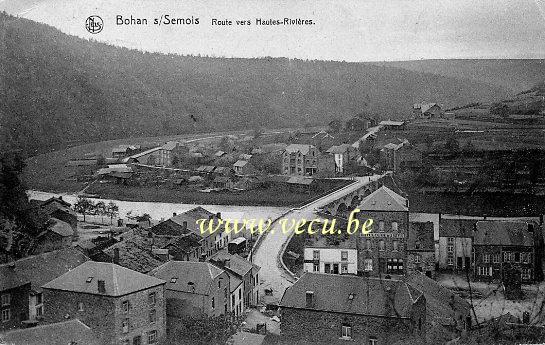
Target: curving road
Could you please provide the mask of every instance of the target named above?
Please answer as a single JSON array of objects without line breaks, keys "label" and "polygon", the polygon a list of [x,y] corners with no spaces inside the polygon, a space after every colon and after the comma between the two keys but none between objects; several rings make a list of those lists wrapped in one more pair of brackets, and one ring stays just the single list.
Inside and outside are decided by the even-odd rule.
[{"label": "curving road", "polygon": [[[283,249],[289,240],[291,234],[282,232],[278,220],[271,225],[271,229],[265,236],[263,241],[254,254],[253,262],[261,267],[260,274],[260,288],[259,297],[265,296],[264,289],[272,289],[273,293],[272,297],[267,296],[267,301],[279,301],[284,293],[285,289],[293,284],[295,280],[286,270],[280,262]],[[281,218],[294,219],[298,220],[302,218],[311,219],[318,217],[315,213],[315,209],[319,208],[371,182],[383,177],[383,174],[363,177],[356,177],[356,182],[323,197],[297,209],[292,209]]]}]

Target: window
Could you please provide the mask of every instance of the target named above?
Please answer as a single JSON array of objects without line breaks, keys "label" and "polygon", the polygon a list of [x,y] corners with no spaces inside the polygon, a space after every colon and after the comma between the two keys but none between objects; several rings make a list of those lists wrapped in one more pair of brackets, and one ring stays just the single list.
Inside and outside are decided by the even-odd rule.
[{"label": "window", "polygon": [[379,240],[379,251],[384,251],[385,249],[385,244],[384,240]]},{"label": "window", "polygon": [[345,324],[340,328],[342,328],[342,332],[341,337],[346,339],[350,339],[351,337],[351,326]]},{"label": "window", "polygon": [[379,230],[380,232],[384,232],[384,221],[379,221]]},{"label": "window", "polygon": [[221,279],[219,279],[218,282],[218,289],[222,288],[221,287]]},{"label": "window", "polygon": [[155,330],[153,330],[148,332],[148,344],[152,344],[156,343],[157,339],[157,331]]},{"label": "window", "polygon": [[492,276],[492,267],[488,267],[480,266],[478,268],[478,275],[485,276]]},{"label": "window", "polygon": [[327,263],[325,264],[324,265],[324,272],[326,273],[330,273],[331,271],[331,264]]},{"label": "window", "polygon": [[9,306],[11,303],[11,296],[8,292],[8,294],[2,294],[1,297],[1,305],[4,306]]},{"label": "window", "polygon": [[215,299],[213,296],[211,300],[211,306],[213,310],[215,307]]},{"label": "window", "polygon": [[124,319],[122,322],[122,332],[124,333],[128,333],[129,331],[129,319]]},{"label": "window", "polygon": [[371,259],[364,259],[364,271],[373,271],[373,260]]},{"label": "window", "polygon": [[508,262],[509,258],[509,253],[507,252],[503,252],[503,260],[504,262]]},{"label": "window", "polygon": [[42,293],[38,293],[37,295],[36,293],[36,304],[42,304],[43,302],[43,295]]},{"label": "window", "polygon": [[509,262],[513,262],[515,258],[515,254],[514,256],[515,253],[510,252],[509,255]]},{"label": "window", "polygon": [[531,269],[527,268],[523,268],[521,274],[522,281],[523,280],[530,280],[531,278]]},{"label": "window", "polygon": [[315,263],[313,265],[313,272],[319,272],[319,264]]},{"label": "window", "polygon": [[396,240],[394,240],[393,243],[393,251],[398,251],[399,249],[399,242]]},{"label": "window", "polygon": [[124,313],[128,313],[129,309],[129,301],[127,300],[128,301],[123,301],[122,304],[122,309]]},{"label": "window", "polygon": [[378,345],[378,339],[376,337],[372,336],[370,337],[369,338],[369,345]]},{"label": "window", "polygon": [[136,335],[133,339],[133,345],[142,345],[141,337],[139,334],[137,337]]},{"label": "window", "polygon": [[421,259],[419,254],[416,254],[414,258],[414,262],[418,264],[419,263],[421,262]]},{"label": "window", "polygon": [[234,293],[231,297],[232,303],[232,305],[235,305],[235,297]]},{"label": "window", "polygon": [[386,260],[387,266],[387,273],[396,274],[403,274],[403,259],[388,259]]},{"label": "window", "polygon": [[83,302],[79,302],[78,305],[78,311],[84,311],[84,306]]},{"label": "window", "polygon": [[130,345],[130,339],[123,339],[122,342],[123,345]]},{"label": "window", "polygon": [[313,260],[315,260],[319,261],[320,259],[320,251],[318,250],[313,250]]},{"label": "window", "polygon": [[421,241],[417,240],[415,242],[415,249],[418,249],[416,250],[420,249],[420,242]]},{"label": "window", "polygon": [[368,238],[366,242],[367,244],[367,250],[371,250],[372,248],[372,241],[369,239]]},{"label": "window", "polygon": [[348,264],[343,263],[342,265],[341,263],[341,274],[347,274],[348,272]]},{"label": "window", "polygon": [[341,261],[347,261],[348,259],[348,251],[341,251]]},{"label": "window", "polygon": [[483,262],[485,263],[489,263],[490,261],[490,254],[483,254]]},{"label": "window", "polygon": [[447,247],[447,252],[449,253],[453,253],[454,251],[454,246],[452,242],[451,244],[450,240]]},{"label": "window", "polygon": [[392,231],[398,231],[398,223],[396,222],[392,222],[391,227],[392,227]]},{"label": "window", "polygon": [[493,263],[499,263],[500,261],[500,254],[494,254],[493,257]]},{"label": "window", "polygon": [[149,293],[148,297],[148,301],[150,305],[155,305],[156,303],[156,292],[153,292]]},{"label": "window", "polygon": [[149,322],[151,323],[155,323],[157,319],[156,316],[156,311],[157,310],[153,309],[149,311]]},{"label": "window", "polygon": [[170,283],[175,284],[176,283],[178,278],[176,277],[172,277],[170,281]]},{"label": "window", "polygon": [[517,252],[515,253],[514,254],[514,261],[518,263],[521,262],[520,254],[521,253]]},{"label": "window", "polygon": [[2,318],[2,322],[8,322],[11,318],[11,310],[9,309],[3,309],[1,315]]},{"label": "window", "polygon": [[449,266],[453,266],[454,262],[453,257],[448,257],[447,262],[447,263]]},{"label": "window", "polygon": [[239,299],[242,299],[242,289],[240,289],[239,292]]},{"label": "window", "polygon": [[454,238],[452,237],[448,237],[447,239],[447,243],[450,244],[452,244],[453,246],[454,242]]},{"label": "window", "polygon": [[224,298],[227,299],[228,299],[228,289],[226,288],[224,288]]}]

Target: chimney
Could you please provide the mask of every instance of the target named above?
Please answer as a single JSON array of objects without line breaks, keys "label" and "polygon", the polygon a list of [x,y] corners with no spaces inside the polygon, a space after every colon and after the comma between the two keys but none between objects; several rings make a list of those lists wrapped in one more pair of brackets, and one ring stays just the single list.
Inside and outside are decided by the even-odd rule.
[{"label": "chimney", "polygon": [[62,201],[63,199],[62,195],[57,198]]},{"label": "chimney", "polygon": [[314,298],[314,292],[312,291],[306,291],[306,307],[309,308],[314,308],[315,303]]},{"label": "chimney", "polygon": [[173,217],[177,216],[177,213],[175,212],[173,212]]},{"label": "chimney", "polygon": [[391,314],[394,310],[395,292],[395,291],[391,286],[387,286],[384,291],[385,303],[385,315],[387,316]]},{"label": "chimney", "polygon": [[183,231],[187,230],[187,225],[188,225],[187,221],[183,221],[182,226],[182,230],[185,230]]},{"label": "chimney", "polygon": [[539,217],[539,225],[542,226],[544,221],[544,217],[542,213]]},{"label": "chimney", "polygon": [[528,232],[533,233],[534,231],[534,224],[532,223],[527,223],[528,231]]},{"label": "chimney", "polygon": [[105,285],[105,281],[103,280],[99,280],[97,281],[98,291],[99,293],[104,294],[106,293]]},{"label": "chimney", "polygon": [[114,248],[113,259],[113,263],[118,265],[119,263],[119,248]]},{"label": "chimney", "polygon": [[218,219],[221,219],[221,214],[222,213],[218,212],[217,211],[216,216]]}]

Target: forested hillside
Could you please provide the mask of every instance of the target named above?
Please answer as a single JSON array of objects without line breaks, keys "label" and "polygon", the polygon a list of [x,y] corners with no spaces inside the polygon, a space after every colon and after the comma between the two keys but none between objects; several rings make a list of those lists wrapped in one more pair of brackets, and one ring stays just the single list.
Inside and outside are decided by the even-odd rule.
[{"label": "forested hillside", "polygon": [[383,118],[401,118],[410,116],[412,103],[425,100],[440,102],[448,107],[477,101],[501,99],[508,94],[505,89],[478,82],[359,63],[308,61],[278,58],[236,59],[168,55],[130,50],[65,35],[55,28],[0,13],[0,124],[4,130],[3,142],[21,148],[29,155],[79,143],[133,136],[147,136],[242,128],[296,126],[328,123],[331,118],[345,118],[361,111],[375,113]]}]

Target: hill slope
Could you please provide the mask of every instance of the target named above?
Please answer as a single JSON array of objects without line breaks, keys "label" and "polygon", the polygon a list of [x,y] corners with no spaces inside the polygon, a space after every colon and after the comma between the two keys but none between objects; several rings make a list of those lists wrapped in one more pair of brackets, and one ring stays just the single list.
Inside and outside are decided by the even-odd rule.
[{"label": "hill slope", "polygon": [[451,60],[424,60],[383,62],[369,63],[375,65],[400,68],[421,73],[431,73],[447,77],[453,77],[473,80],[508,89],[513,92],[518,92],[529,89],[536,84],[545,80],[545,60],[539,59],[508,59],[504,60],[494,59],[455,59]]},{"label": "hill slope", "polygon": [[0,83],[0,116],[5,132],[2,136],[7,143],[32,154],[79,143],[133,136],[167,135],[203,131],[249,128],[256,126],[278,127],[328,123],[332,117],[347,117],[363,110],[375,113],[384,118],[402,118],[410,115],[412,103],[424,100],[433,100],[449,106],[503,98],[507,93],[505,89],[478,82],[392,68],[355,63],[291,60],[282,58],[254,59],[234,59],[168,55],[143,52],[111,46],[66,35],[49,26],[0,14],[0,78],[4,83]]}]

